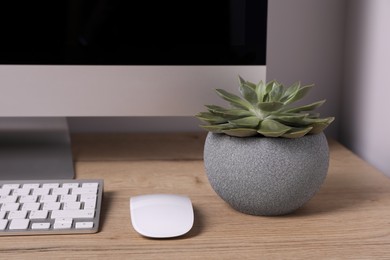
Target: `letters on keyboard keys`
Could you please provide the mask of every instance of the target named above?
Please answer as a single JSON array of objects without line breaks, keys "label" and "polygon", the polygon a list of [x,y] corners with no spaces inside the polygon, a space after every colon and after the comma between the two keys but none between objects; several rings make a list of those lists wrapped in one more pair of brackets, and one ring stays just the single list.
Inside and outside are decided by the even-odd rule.
[{"label": "letters on keyboard keys", "polygon": [[9,235],[59,234],[74,233],[93,233],[98,231],[100,212],[103,190],[103,180],[56,180],[44,181],[0,181],[0,236]]}]

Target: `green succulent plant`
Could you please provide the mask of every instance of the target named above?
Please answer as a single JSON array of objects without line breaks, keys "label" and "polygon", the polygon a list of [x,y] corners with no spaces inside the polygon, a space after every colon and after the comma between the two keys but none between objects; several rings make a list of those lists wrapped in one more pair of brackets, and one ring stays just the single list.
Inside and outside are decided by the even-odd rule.
[{"label": "green succulent plant", "polygon": [[318,101],[307,105],[292,107],[291,104],[303,98],[314,85],[302,85],[298,82],[287,88],[275,80],[265,83],[261,81],[257,84],[245,80],[239,76],[241,97],[221,89],[216,90],[217,94],[230,103],[231,107],[227,108],[214,105],[206,105],[208,111],[197,114],[196,117],[207,124],[200,127],[215,133],[223,133],[231,136],[240,137],[258,136],[273,137],[298,138],[308,134],[317,134],[324,130],[334,119],[334,117],[320,118],[319,113],[310,112],[323,104],[325,100]]}]

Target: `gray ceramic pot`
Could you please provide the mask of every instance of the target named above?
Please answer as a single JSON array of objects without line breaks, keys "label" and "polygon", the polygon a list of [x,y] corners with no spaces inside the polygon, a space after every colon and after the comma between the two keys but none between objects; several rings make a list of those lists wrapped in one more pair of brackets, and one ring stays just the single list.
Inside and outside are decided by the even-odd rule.
[{"label": "gray ceramic pot", "polygon": [[325,134],[307,135],[297,139],[259,137],[241,138],[232,137],[222,134],[209,133],[206,139],[204,151],[204,162],[206,171],[210,184],[218,195],[235,209],[241,212],[254,215],[284,215],[292,212],[300,207],[312,198],[319,189],[327,174],[329,163],[329,149]]}]

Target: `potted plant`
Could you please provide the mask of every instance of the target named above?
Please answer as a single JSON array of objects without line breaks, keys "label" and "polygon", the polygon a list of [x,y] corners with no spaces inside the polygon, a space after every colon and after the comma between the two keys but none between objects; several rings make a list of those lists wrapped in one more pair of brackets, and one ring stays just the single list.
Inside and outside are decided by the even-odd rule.
[{"label": "potted plant", "polygon": [[335,119],[333,117],[321,118],[319,113],[310,112],[323,104],[324,100],[301,106],[292,107],[291,104],[303,98],[314,85],[302,85],[298,82],[287,88],[276,81],[253,83],[239,77],[241,97],[220,89],[216,90],[217,94],[230,103],[231,107],[227,108],[214,105],[206,105],[208,111],[199,113],[196,117],[207,124],[200,126],[209,131],[204,145],[204,163],[207,176],[212,187],[218,195],[235,209],[241,212],[254,215],[283,215],[294,211],[311,199],[319,189],[327,174],[329,163],[329,152],[327,140],[322,131]]}]

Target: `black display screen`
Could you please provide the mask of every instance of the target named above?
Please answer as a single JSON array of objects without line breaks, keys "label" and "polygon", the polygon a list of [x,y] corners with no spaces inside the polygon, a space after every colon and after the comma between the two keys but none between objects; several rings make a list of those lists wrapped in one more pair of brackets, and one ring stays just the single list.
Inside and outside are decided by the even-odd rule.
[{"label": "black display screen", "polygon": [[266,65],[266,56],[267,0],[195,0],[191,1],[111,0],[76,0],[26,1],[11,0],[0,2],[0,64],[46,64],[141,65]]}]

